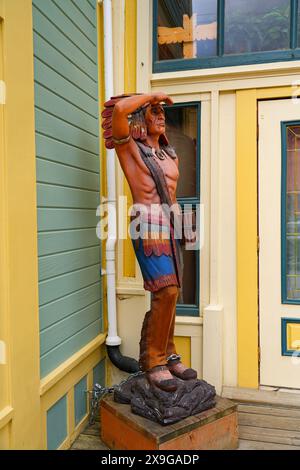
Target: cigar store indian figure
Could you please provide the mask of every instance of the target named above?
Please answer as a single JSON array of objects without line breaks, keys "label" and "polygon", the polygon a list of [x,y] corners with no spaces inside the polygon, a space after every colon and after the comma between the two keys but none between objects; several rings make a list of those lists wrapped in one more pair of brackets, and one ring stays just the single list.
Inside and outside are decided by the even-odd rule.
[{"label": "cigar store indian figure", "polygon": [[[186,380],[198,378],[195,370],[185,367],[176,351],[174,339],[176,304],[182,284],[182,246],[186,241],[177,234],[174,220],[181,213],[176,198],[176,189],[179,176],[178,159],[175,150],[169,143],[165,133],[165,113],[162,104],[171,105],[173,100],[164,93],[153,93],[151,94],[136,94],[113,97],[104,104],[105,108],[102,113],[105,143],[107,148],[115,148],[120,163],[131,190],[133,201],[131,212],[130,232],[134,250],[144,279],[144,288],[152,293],[150,310],[146,313],[141,331],[139,364],[140,368],[145,374],[150,384],[168,392],[176,391],[178,383],[176,377]],[[172,207],[174,218],[169,217],[164,207]],[[136,239],[137,228],[139,235]]]}]

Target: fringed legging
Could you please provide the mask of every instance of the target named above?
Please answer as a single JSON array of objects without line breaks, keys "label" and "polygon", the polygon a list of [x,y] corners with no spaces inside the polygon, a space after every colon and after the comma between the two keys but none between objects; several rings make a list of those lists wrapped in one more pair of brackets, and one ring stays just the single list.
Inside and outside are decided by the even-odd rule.
[{"label": "fringed legging", "polygon": [[139,364],[142,371],[145,371],[155,366],[167,364],[167,357],[172,354],[176,354],[176,350],[174,342],[174,334],[176,311],[176,303],[179,292],[178,286],[171,285],[154,292],[151,302],[151,309],[146,313],[142,327],[140,345],[140,353]]}]

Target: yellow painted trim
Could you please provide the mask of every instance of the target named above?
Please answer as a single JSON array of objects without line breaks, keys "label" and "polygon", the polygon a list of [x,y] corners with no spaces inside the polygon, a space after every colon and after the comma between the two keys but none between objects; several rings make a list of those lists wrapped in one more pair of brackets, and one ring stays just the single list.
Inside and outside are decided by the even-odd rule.
[{"label": "yellow painted trim", "polygon": [[[137,33],[137,5],[136,0],[125,0],[125,36],[124,40],[125,44],[124,71],[124,92],[136,92],[136,69],[137,47],[136,43]],[[135,277],[135,256],[131,241],[128,236],[123,243],[123,273],[124,277]],[[125,178],[124,179],[124,189],[123,187],[124,194],[127,198],[127,210],[132,204],[132,198],[129,186]],[[129,217],[127,217],[127,225],[129,222]]]},{"label": "yellow painted trim", "polygon": [[33,55],[32,0],[3,0],[1,4],[1,13],[4,17],[3,24],[3,57],[4,79],[7,91],[7,98],[4,107],[4,155],[1,151],[0,171],[4,172],[5,190],[2,206],[5,210],[5,236],[6,258],[0,262],[6,275],[5,294],[7,302],[0,307],[4,309],[5,328],[7,339],[7,358],[9,370],[5,380],[8,391],[8,406],[14,407],[14,415],[11,424],[11,437],[10,442],[13,449],[41,449],[39,381],[39,334],[38,289],[37,236],[35,133]]},{"label": "yellow painted trim", "polygon": [[71,444],[69,436],[65,439],[65,440],[60,446],[57,450],[67,450],[69,449]]},{"label": "yellow painted trim", "polygon": [[41,436],[42,442],[42,449],[46,450],[47,448],[47,410],[43,410],[43,406],[41,406],[41,430],[42,438]]},{"label": "yellow painted trim", "polygon": [[71,375],[76,374],[76,368],[85,367],[85,361],[91,361],[91,354],[99,355],[101,350],[101,359],[104,358],[104,350],[98,348],[105,343],[106,334],[102,334],[98,336],[83,348],[77,352],[47,376],[41,380],[40,391],[40,395],[43,396],[51,389],[65,379],[68,374]]},{"label": "yellow painted trim", "polygon": [[13,419],[14,415],[14,410],[12,407],[8,406],[6,407],[0,411],[0,429],[1,429],[5,426]]},{"label": "yellow painted trim", "polygon": [[277,87],[265,88],[257,89],[257,99],[271,99],[289,97],[291,96],[293,92],[293,88],[290,86],[284,86],[282,87]]},{"label": "yellow painted trim", "polygon": [[[105,95],[104,62],[104,40],[103,17],[103,7],[98,3],[97,6],[97,17],[98,39],[98,82],[99,86],[98,90],[99,96],[99,115],[102,110],[102,104],[105,100]],[[99,144],[100,154],[100,203],[104,194],[107,194],[106,187],[107,189],[106,166],[106,151],[103,136],[102,138],[103,131],[101,124],[101,116],[99,116],[99,127],[100,145]],[[107,294],[106,276],[102,277],[103,298],[102,302],[103,316],[103,326],[105,332],[108,328],[107,307]],[[105,269],[106,265],[106,250],[105,252],[106,240],[101,241],[102,268]]]},{"label": "yellow painted trim", "polygon": [[71,433],[70,438],[71,442],[75,442],[74,441],[80,433],[84,430],[87,425],[89,420],[89,416],[88,413],[87,413],[78,424],[75,428],[73,432]]},{"label": "yellow painted trim", "polygon": [[236,121],[237,125],[236,134],[236,194],[237,216],[237,321],[238,373],[238,386],[245,388],[258,388],[259,382],[258,343],[258,273],[257,240],[258,231],[257,222],[258,213],[257,202],[257,108],[259,99],[271,99],[291,97],[295,94],[300,94],[300,90],[296,90],[290,86],[284,86],[256,89],[240,90],[236,91]]},{"label": "yellow painted trim", "polygon": [[[198,82],[211,83],[212,88],[222,89],[226,88],[231,89],[235,89],[234,81],[246,82],[249,79],[256,79],[267,78],[285,75],[295,75],[296,80],[299,73],[300,65],[300,60],[291,61],[275,62],[261,64],[254,64],[235,66],[221,67],[170,72],[156,73],[151,75],[150,79],[153,86],[158,87],[163,87],[167,84],[172,83],[200,83]],[[225,80],[227,84],[223,83]]]},{"label": "yellow painted trim", "polygon": [[236,92],[236,121],[237,125],[236,148],[236,194],[237,216],[237,308],[238,316],[237,320],[238,342],[238,385],[241,387],[258,388],[258,307],[257,303],[258,295],[257,281],[258,277],[257,256],[257,154],[256,137],[257,133],[256,120],[257,95],[255,90],[244,90]]},{"label": "yellow painted trim", "polygon": [[[0,409],[5,407],[9,402],[9,373],[7,360],[8,346],[8,321],[9,314],[8,291],[9,291],[7,274],[8,260],[8,247],[7,212],[7,199],[6,176],[6,168],[4,143],[5,139],[4,130],[4,104],[0,95],[0,256],[1,261],[0,268],[0,342],[0,350],[5,354],[6,358],[0,356]],[[0,94],[1,96],[1,88],[4,89],[4,77],[3,56],[4,52],[3,29],[3,22],[0,18]]]},{"label": "yellow painted trim", "polygon": [[174,339],[175,344],[176,348],[176,352],[181,355],[182,361],[187,367],[191,367],[191,337],[186,336],[175,336]]},{"label": "yellow painted trim", "polygon": [[6,426],[0,429],[0,450],[4,450],[11,449],[11,420]]},{"label": "yellow painted trim", "polygon": [[72,387],[67,393],[67,432],[70,442],[71,440],[71,436],[74,432],[75,428],[75,419],[74,398],[74,386],[72,386]]}]

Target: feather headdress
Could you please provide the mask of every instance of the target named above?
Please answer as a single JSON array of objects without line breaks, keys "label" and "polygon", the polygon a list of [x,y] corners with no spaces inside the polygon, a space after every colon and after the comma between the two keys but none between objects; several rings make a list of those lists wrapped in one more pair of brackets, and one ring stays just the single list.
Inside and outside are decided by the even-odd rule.
[{"label": "feather headdress", "polygon": [[[113,140],[112,129],[112,117],[115,105],[121,100],[128,97],[132,96],[141,95],[140,93],[134,93],[130,94],[124,94],[112,97],[104,103],[104,109],[101,114],[102,118],[102,128],[104,129],[103,136],[105,140],[105,145],[107,149],[114,149],[115,147]],[[147,137],[147,128],[145,120],[145,111],[149,104],[147,103],[139,108],[128,116],[129,122],[130,134],[134,140],[145,141]],[[169,143],[167,138],[165,134],[162,134],[159,139],[159,143],[162,145],[168,145]]]}]

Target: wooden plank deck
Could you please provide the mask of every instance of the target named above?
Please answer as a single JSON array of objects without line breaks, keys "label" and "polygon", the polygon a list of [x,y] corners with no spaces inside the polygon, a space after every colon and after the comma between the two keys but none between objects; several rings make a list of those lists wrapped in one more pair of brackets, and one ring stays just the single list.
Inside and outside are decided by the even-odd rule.
[{"label": "wooden plank deck", "polygon": [[107,446],[100,440],[100,421],[98,420],[92,425],[88,425],[78,437],[74,442],[70,450],[109,450]]}]

